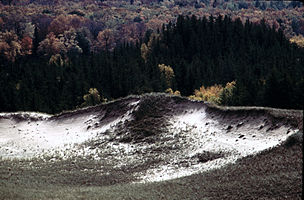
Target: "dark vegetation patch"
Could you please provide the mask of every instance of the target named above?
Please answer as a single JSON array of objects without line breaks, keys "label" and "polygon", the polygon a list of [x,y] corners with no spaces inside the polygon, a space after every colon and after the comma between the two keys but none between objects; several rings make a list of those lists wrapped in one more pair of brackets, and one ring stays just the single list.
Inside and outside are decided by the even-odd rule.
[{"label": "dark vegetation patch", "polygon": [[222,152],[216,152],[204,151],[204,152],[196,154],[194,157],[195,158],[197,158],[199,162],[205,163],[206,162],[214,160],[220,158],[225,157],[225,154]]},{"label": "dark vegetation patch", "polygon": [[[97,139],[93,139],[85,142],[86,143],[81,144],[80,148],[96,149],[98,153],[90,154],[100,158],[101,160],[106,161],[108,167],[114,167],[116,172],[119,170],[129,174],[130,178],[134,173],[145,171],[153,167],[158,166],[165,159],[161,156],[172,149],[162,146],[160,147],[155,147],[140,149],[142,148],[137,148],[136,151],[127,154],[123,151],[111,148],[112,146],[118,144],[113,135],[113,138],[111,138],[107,141]],[[89,157],[91,156],[87,156],[88,159],[93,159]],[[121,167],[116,167],[114,166],[118,165]],[[133,177],[134,181],[137,177]],[[108,143],[112,141],[114,143]],[[100,164],[104,164],[102,161]],[[123,158],[116,158],[121,157]]]},{"label": "dark vegetation patch", "polygon": [[112,120],[122,115],[132,108],[129,107],[129,104],[138,100],[139,100],[139,96],[129,96],[129,97],[118,99],[117,100],[102,104],[99,105],[86,108],[74,110],[75,111],[66,111],[56,115],[55,115],[49,119],[54,120],[58,120],[67,119],[72,117],[76,117],[84,115],[87,115],[88,113],[92,114],[96,114],[96,115],[99,119],[105,123]]},{"label": "dark vegetation patch", "polygon": [[286,141],[285,140],[284,144],[286,147],[291,147],[298,144],[302,144],[303,142],[303,133],[299,131],[298,132],[288,137]]},{"label": "dark vegetation patch", "polygon": [[72,15],[85,16],[85,13],[81,12],[83,11],[78,10],[74,10],[68,13],[68,14]]},{"label": "dark vegetation patch", "polygon": [[97,161],[86,157],[76,157],[65,160],[58,159],[54,160],[47,158],[42,159],[18,160],[0,160],[0,185],[6,186],[4,185],[14,184],[20,187],[30,185],[40,187],[44,187],[49,184],[76,186],[105,186],[120,183],[125,183],[134,181],[135,179],[129,172],[129,168],[115,168],[106,161],[104,160]]},{"label": "dark vegetation patch", "polygon": [[136,143],[141,142],[145,142],[152,143],[159,139],[160,135],[168,131],[166,127],[169,125],[168,121],[172,115],[182,111],[179,106],[183,105],[182,102],[186,102],[191,103],[188,100],[180,97],[175,97],[163,94],[146,94],[141,97],[138,107],[132,114],[133,119],[122,124],[117,130],[117,135],[120,136],[118,141],[127,143],[132,142]]},{"label": "dark vegetation patch", "polygon": [[39,116],[38,117],[34,117],[27,113],[8,113],[7,115],[1,116],[0,115],[0,120],[3,119],[12,119],[18,123],[18,122],[27,121],[39,121],[43,120],[43,117]]}]

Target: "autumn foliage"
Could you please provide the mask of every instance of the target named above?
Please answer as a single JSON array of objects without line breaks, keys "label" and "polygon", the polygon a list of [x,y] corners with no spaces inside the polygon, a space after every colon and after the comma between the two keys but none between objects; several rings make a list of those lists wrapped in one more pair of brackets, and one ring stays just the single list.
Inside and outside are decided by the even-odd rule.
[{"label": "autumn foliage", "polygon": [[299,36],[295,36],[291,38],[290,37],[290,42],[294,43],[303,48],[304,48],[304,36],[302,35],[297,35]]},{"label": "autumn foliage", "polygon": [[[18,37],[15,33],[14,31],[8,31],[4,32],[0,32],[0,56],[2,55],[8,60],[13,62],[16,60],[17,56],[21,56],[25,54],[30,54],[31,52],[29,48],[31,47],[31,42],[30,38],[26,37],[21,41],[20,41]],[[24,46],[21,45],[23,44]]]},{"label": "autumn foliage", "polygon": [[[141,94],[147,92],[166,92],[173,94],[178,90],[182,95],[190,96],[196,88],[193,98],[229,105],[245,105],[268,106],[286,108],[303,108],[303,74],[303,19],[304,7],[295,2],[279,1],[259,1],[261,5],[256,5],[250,1],[204,1],[183,0],[169,1],[146,0],[142,1],[126,1],[106,0],[102,1],[84,0],[58,0],[54,1],[44,0],[11,1],[0,5],[0,85],[0,111],[35,110],[53,113],[73,108],[83,102],[83,95],[88,93],[89,88],[96,88],[108,98],[117,98],[133,94]],[[224,86],[228,81],[232,84]]]},{"label": "autumn foliage", "polygon": [[181,96],[181,95],[180,91],[176,90],[177,91],[173,91],[172,88],[169,88],[165,90],[165,93],[172,95]]},{"label": "autumn foliage", "polygon": [[[204,17],[229,15],[234,20],[239,19],[244,25],[247,19],[251,22],[258,24],[264,18],[265,23],[277,30],[281,29],[286,36],[301,45],[301,41],[296,37],[304,34],[304,21],[302,17],[304,11],[304,7],[298,2],[273,1],[270,3],[254,1],[195,1],[191,0],[159,1],[155,0],[133,1],[121,1],[111,0],[95,1],[91,0],[79,1],[69,0],[65,1],[61,0],[52,1],[42,0],[28,1],[30,0],[13,1],[1,1],[0,12],[0,30],[2,35],[9,32],[13,32],[18,37],[11,43],[7,43],[3,36],[0,39],[2,56],[7,58],[7,60],[14,62],[17,57],[36,53],[39,43],[50,39],[48,35],[53,33],[58,40],[67,32],[73,31],[77,36],[75,40],[68,39],[68,45],[64,44],[69,50],[65,55],[56,53],[50,54],[50,57],[59,55],[64,58],[77,55],[80,53],[90,54],[91,52],[98,53],[105,50],[113,50],[116,45],[124,42],[131,43],[140,43],[147,30],[152,33],[149,40],[142,44],[142,57],[146,63],[150,51],[152,42],[156,40],[156,36],[162,29],[164,24],[175,23],[178,15],[194,15],[199,18]],[[40,46],[40,52],[50,52],[55,50],[51,48],[43,50],[41,48],[49,46],[44,44]],[[72,49],[66,46],[70,45],[74,46]]]},{"label": "autumn foliage", "polygon": [[233,93],[233,89],[235,88],[236,84],[235,80],[231,82],[228,82],[225,87],[223,87],[220,85],[215,84],[215,85],[207,87],[203,86],[201,86],[199,90],[195,90],[193,96],[192,94],[189,98],[196,100],[210,102],[216,104],[222,104],[226,103],[222,101],[227,101],[227,99],[232,97]]},{"label": "autumn foliage", "polygon": [[38,50],[38,52],[42,53],[45,56],[50,56],[59,54],[64,52],[65,51],[65,47],[63,43],[63,42],[60,41],[53,32],[50,32],[46,37],[46,39],[41,42],[40,43]]},{"label": "autumn foliage", "polygon": [[99,32],[97,38],[97,45],[96,45],[99,50],[113,50],[114,46],[115,46],[114,39],[114,32],[110,29],[106,29],[104,30]]},{"label": "autumn foliage", "polygon": [[170,65],[167,66],[163,64],[159,64],[158,66],[161,74],[162,76],[165,80],[168,87],[170,88],[172,85],[173,80],[175,76],[174,73],[173,69],[170,66]]},{"label": "autumn foliage", "polygon": [[96,88],[90,88],[87,95],[86,93],[83,97],[84,102],[81,105],[81,107],[94,106],[99,104],[105,101],[106,100],[102,98],[99,92]]},{"label": "autumn foliage", "polygon": [[25,54],[32,54],[33,42],[32,38],[28,36],[24,36],[26,37],[22,38],[21,43],[22,48],[23,46],[23,50]]},{"label": "autumn foliage", "polygon": [[85,24],[85,19],[82,17],[75,15],[60,15],[54,19],[51,23],[48,29],[49,32],[53,32],[56,35],[64,33],[66,31],[67,31],[72,28],[77,29],[81,27]]}]

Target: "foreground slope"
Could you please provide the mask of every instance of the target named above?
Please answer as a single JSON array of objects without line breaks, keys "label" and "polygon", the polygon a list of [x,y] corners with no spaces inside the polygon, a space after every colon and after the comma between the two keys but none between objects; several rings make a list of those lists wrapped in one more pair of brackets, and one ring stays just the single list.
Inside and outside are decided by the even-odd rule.
[{"label": "foreground slope", "polygon": [[[245,198],[259,194],[265,195],[269,198],[280,190],[287,196],[298,197],[300,189],[302,154],[301,150],[302,124],[303,111],[260,108],[232,108],[216,107],[200,102],[191,101],[185,98],[158,94],[149,94],[141,96],[132,96],[102,105],[52,116],[34,113],[4,113],[0,115],[0,176],[0,196],[8,198],[29,198],[29,194],[36,198],[82,198],[96,195],[105,199],[124,199],[128,197],[138,199],[148,195],[152,199],[173,199],[178,197],[199,199],[206,197],[222,199],[224,194],[231,198]],[[65,197],[67,190],[71,193],[71,197]],[[289,139],[289,145],[285,142],[288,137],[297,139]],[[218,192],[223,187],[228,191]],[[171,193],[173,187],[176,194]],[[248,187],[243,184],[248,181]],[[264,190],[259,187],[264,184]],[[40,192],[34,192],[33,187]],[[182,190],[189,188],[187,192]],[[246,192],[249,196],[245,197]]]}]

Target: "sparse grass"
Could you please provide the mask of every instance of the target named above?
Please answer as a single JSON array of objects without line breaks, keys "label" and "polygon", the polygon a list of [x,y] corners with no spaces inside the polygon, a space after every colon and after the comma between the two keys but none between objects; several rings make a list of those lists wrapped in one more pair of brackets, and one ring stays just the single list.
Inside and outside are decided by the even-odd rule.
[{"label": "sparse grass", "polygon": [[[9,161],[3,160],[0,161],[0,199],[105,199],[109,200],[113,199],[117,200],[122,199],[164,199],[168,200],[179,199],[302,199],[302,168],[303,160],[302,143],[296,142],[288,148],[284,145],[265,151],[257,155],[244,158],[240,160],[235,164],[231,164],[223,168],[207,172],[169,181],[155,183],[139,184],[130,184],[128,181],[124,183],[126,175],[119,174],[119,172],[111,172],[109,176],[104,176],[96,170],[100,165],[89,160],[80,160],[75,164],[68,160],[56,162],[52,164],[38,159],[34,160],[13,160]],[[9,179],[4,179],[10,167],[12,175]],[[94,170],[84,171],[89,168]]]},{"label": "sparse grass", "polygon": [[127,172],[129,171],[121,169],[116,169],[112,166],[108,165],[108,163],[104,161],[96,161],[92,159],[77,157],[64,160],[41,159],[40,158],[24,160],[0,160],[0,185],[14,184],[17,187],[26,187],[30,185],[38,188],[42,188],[50,185],[85,186],[99,186],[112,185],[118,183],[124,183],[136,180]]}]

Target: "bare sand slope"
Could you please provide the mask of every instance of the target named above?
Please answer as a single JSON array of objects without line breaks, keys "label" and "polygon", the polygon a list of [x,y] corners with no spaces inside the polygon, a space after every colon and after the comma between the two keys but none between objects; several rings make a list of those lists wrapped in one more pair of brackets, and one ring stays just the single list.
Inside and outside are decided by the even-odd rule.
[{"label": "bare sand slope", "polygon": [[0,113],[0,158],[5,159],[43,158],[47,157],[53,159],[68,159],[80,157],[98,161],[106,161],[107,165],[117,169],[127,169],[135,177],[135,182],[149,182],[173,179],[194,174],[221,167],[234,162],[240,158],[255,154],[264,150],[275,146],[285,141],[287,137],[301,130],[303,123],[303,111],[273,109],[267,108],[256,108],[218,107],[200,102],[191,101],[185,98],[160,94],[149,94],[141,96],[132,96],[102,105],[65,113],[53,116],[39,113]]}]

